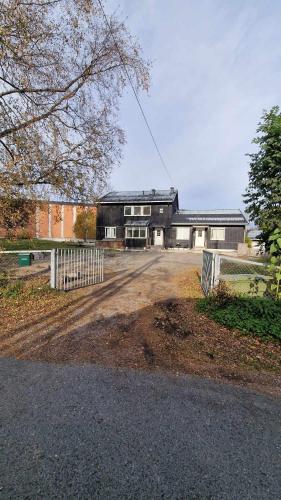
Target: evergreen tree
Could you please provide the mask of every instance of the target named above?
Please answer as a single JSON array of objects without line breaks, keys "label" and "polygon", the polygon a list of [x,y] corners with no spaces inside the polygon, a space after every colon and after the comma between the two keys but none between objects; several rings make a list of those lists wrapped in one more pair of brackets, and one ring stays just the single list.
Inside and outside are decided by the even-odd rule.
[{"label": "evergreen tree", "polygon": [[278,106],[274,106],[269,112],[264,111],[262,119],[257,128],[257,135],[252,142],[258,146],[258,151],[248,155],[250,159],[249,184],[244,195],[246,210],[252,220],[262,231],[262,240],[267,242],[269,234],[277,228],[281,226],[281,114]]}]

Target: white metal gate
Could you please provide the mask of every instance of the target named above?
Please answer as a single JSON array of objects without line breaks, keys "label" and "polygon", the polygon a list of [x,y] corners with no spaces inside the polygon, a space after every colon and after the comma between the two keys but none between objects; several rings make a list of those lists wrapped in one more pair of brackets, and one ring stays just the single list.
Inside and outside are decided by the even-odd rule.
[{"label": "white metal gate", "polygon": [[104,278],[104,249],[82,249],[53,249],[51,255],[51,287],[60,290],[69,290],[103,282]]},{"label": "white metal gate", "polygon": [[263,263],[221,255],[212,251],[207,250],[203,250],[203,258],[201,276],[201,285],[203,290],[206,295],[216,286],[217,286],[220,280],[231,282],[242,280],[251,280],[258,279],[266,281],[270,278],[270,273],[267,266]]},{"label": "white metal gate", "polygon": [[213,288],[214,284],[214,272],[215,260],[214,255],[216,255],[212,252],[207,250],[203,250],[203,258],[201,276],[201,284],[203,291],[206,295],[210,292],[208,291]]}]

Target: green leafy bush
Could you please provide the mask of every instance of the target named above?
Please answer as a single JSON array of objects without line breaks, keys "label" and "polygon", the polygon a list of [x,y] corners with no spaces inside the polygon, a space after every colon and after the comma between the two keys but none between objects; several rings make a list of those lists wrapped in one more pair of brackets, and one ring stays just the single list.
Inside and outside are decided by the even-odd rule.
[{"label": "green leafy bush", "polygon": [[256,297],[252,298],[246,297],[233,297],[232,300],[220,305],[211,297],[200,299],[198,303],[198,307],[199,311],[205,313],[210,317],[219,323],[227,327],[239,329],[242,333],[249,333],[266,339],[273,338],[277,339],[281,341],[281,301],[262,297]]},{"label": "green leafy bush", "polygon": [[272,279],[269,283],[268,289],[268,293],[278,299],[281,299],[281,228],[276,228],[270,236],[269,239],[270,247],[269,251],[270,255],[270,264],[269,268],[272,275]]}]

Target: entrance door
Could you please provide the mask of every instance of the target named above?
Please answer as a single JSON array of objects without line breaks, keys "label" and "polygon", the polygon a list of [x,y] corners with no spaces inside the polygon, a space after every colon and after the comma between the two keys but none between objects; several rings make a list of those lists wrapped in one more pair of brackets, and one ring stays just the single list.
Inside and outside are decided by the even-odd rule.
[{"label": "entrance door", "polygon": [[163,246],[163,229],[161,228],[156,228],[158,229],[154,229],[154,245],[157,246]]},{"label": "entrance door", "polygon": [[195,230],[195,247],[202,248],[204,247],[205,241],[205,230],[204,228],[202,229],[199,228]]}]

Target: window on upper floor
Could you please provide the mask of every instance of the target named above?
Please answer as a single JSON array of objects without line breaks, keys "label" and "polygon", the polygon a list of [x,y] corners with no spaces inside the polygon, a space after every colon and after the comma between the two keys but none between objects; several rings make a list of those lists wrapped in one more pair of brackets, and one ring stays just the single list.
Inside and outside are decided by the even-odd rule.
[{"label": "window on upper floor", "polygon": [[150,216],[151,214],[151,206],[143,206],[139,205],[137,206],[125,206],[124,209],[124,215],[127,216]]},{"label": "window on upper floor", "polygon": [[210,239],[213,240],[221,241],[225,240],[225,228],[211,228],[211,235]]},{"label": "window on upper floor", "polygon": [[164,213],[164,209],[162,208],[160,208],[159,211],[160,214],[163,214]]}]

